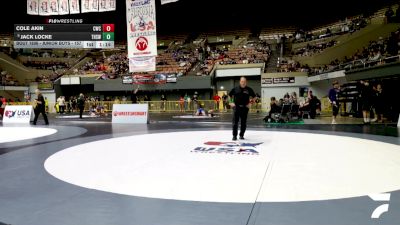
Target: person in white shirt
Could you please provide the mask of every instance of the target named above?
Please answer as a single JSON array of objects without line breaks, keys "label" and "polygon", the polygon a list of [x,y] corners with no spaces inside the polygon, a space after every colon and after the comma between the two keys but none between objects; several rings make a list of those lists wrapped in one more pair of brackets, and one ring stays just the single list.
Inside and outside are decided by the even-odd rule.
[{"label": "person in white shirt", "polygon": [[63,114],[65,110],[65,98],[62,96],[60,96],[57,100],[57,102],[59,106],[59,110],[60,114]]}]

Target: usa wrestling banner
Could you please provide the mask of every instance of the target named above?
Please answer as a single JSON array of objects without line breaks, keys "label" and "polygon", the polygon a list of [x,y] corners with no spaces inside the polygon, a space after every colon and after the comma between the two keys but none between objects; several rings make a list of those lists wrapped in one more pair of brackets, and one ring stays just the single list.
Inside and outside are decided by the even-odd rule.
[{"label": "usa wrestling banner", "polygon": [[156,62],[154,58],[157,54],[156,20],[155,0],[126,0],[127,16],[127,32],[128,52],[128,56],[130,64],[130,72],[140,72],[155,71],[155,66]]}]

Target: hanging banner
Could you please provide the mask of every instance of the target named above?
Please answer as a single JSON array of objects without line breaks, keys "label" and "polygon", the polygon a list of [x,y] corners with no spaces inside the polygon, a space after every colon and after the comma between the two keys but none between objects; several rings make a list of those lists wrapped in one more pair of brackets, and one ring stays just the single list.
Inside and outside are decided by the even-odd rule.
[{"label": "hanging banner", "polygon": [[47,0],[39,0],[39,15],[46,16],[50,15],[49,5],[49,1]]},{"label": "hanging banner", "polygon": [[69,0],[69,6],[70,14],[78,14],[80,13],[80,9],[79,0]]},{"label": "hanging banner", "polygon": [[107,8],[107,1],[105,0],[100,0],[99,8],[99,12],[103,12],[108,11]]},{"label": "hanging banner", "polygon": [[116,9],[116,0],[106,0],[107,10],[108,11],[115,11]]},{"label": "hanging banner", "polygon": [[148,56],[156,56],[157,54],[156,20],[155,0],[126,0],[127,16],[127,26],[128,58]]},{"label": "hanging banner", "polygon": [[39,13],[39,7],[38,0],[27,0],[27,14],[30,15],[38,15]]},{"label": "hanging banner", "polygon": [[49,15],[59,15],[59,11],[58,0],[50,0],[49,3],[50,6]]},{"label": "hanging banner", "polygon": [[145,74],[135,74],[132,76],[133,78],[132,84],[142,85],[146,85],[153,84],[151,85],[163,84],[167,83],[167,79],[166,75],[160,74],[153,75]]},{"label": "hanging banner", "polygon": [[81,3],[81,9],[82,13],[94,12],[98,12],[99,10],[99,1],[97,0],[82,0]]},{"label": "hanging banner", "polygon": [[98,12],[99,10],[99,0],[92,0],[91,5],[92,7],[91,8],[92,12]]},{"label": "hanging banner", "polygon": [[43,16],[60,15],[77,14],[81,13],[82,8],[82,13],[95,12],[99,12],[116,11],[116,0],[56,0],[27,0],[27,15],[39,15]]},{"label": "hanging banner", "polygon": [[59,0],[59,15],[64,15],[69,14],[69,4],[68,0]]},{"label": "hanging banner", "polygon": [[281,77],[277,78],[273,78],[273,84],[282,84],[295,83],[295,77]]},{"label": "hanging banner", "polygon": [[100,0],[99,7],[99,12],[111,11],[115,11],[116,9],[116,1],[114,0]]},{"label": "hanging banner", "polygon": [[132,72],[146,72],[155,71],[156,69],[156,57],[154,56],[151,56],[147,57],[137,57],[129,58],[129,71]]}]

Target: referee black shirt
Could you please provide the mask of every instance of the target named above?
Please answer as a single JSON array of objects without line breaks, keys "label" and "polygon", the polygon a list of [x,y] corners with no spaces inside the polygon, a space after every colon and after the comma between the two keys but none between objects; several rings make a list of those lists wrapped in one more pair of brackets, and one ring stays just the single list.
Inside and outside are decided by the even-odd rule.
[{"label": "referee black shirt", "polygon": [[254,93],[253,89],[247,86],[244,88],[240,88],[242,87],[238,86],[234,88],[229,92],[229,96],[234,99],[234,102],[236,106],[238,106],[243,107],[248,105],[250,101],[250,95],[253,99],[255,97],[255,93]]}]

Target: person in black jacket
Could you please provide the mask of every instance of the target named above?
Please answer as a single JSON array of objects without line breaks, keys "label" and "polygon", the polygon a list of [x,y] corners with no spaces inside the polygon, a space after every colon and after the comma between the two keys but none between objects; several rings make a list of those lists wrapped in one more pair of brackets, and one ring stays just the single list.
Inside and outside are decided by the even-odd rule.
[{"label": "person in black jacket", "polygon": [[131,96],[131,100],[132,104],[137,104],[138,99],[137,97],[137,93],[139,90],[139,84],[136,89],[132,91]]},{"label": "person in black jacket", "polygon": [[272,119],[273,114],[276,114],[281,112],[281,108],[275,97],[271,97],[270,100],[271,101],[270,104],[270,110],[267,116],[263,119],[265,123],[266,122],[270,122],[273,121],[273,117]]},{"label": "person in black jacket", "polygon": [[373,91],[371,87],[370,86],[368,81],[360,81],[361,87],[360,97],[360,101],[362,109],[363,114],[364,124],[370,124],[370,112],[372,107],[373,97]]},{"label": "person in black jacket", "polygon": [[45,101],[43,95],[41,94],[39,89],[37,89],[36,88],[35,93],[37,97],[35,100],[36,107],[35,107],[34,111],[35,115],[33,123],[33,125],[36,125],[38,118],[39,114],[41,113],[43,116],[46,125],[49,125],[49,123],[45,110]]},{"label": "person in black jacket", "polygon": [[375,116],[373,122],[377,121],[381,123],[383,123],[383,116],[385,109],[385,99],[384,92],[383,92],[381,84],[377,84],[376,89],[374,92],[374,98]]},{"label": "person in black jacket", "polygon": [[84,110],[85,102],[85,98],[83,94],[81,93],[80,92],[79,98],[77,100],[77,105],[79,109],[80,117],[78,118],[82,119],[82,115]]},{"label": "person in black jacket", "polygon": [[240,85],[232,89],[229,93],[230,101],[230,105],[233,110],[233,136],[232,140],[237,140],[238,128],[238,123],[240,118],[241,122],[240,133],[239,135],[242,140],[244,139],[244,134],[246,130],[247,120],[247,116],[249,111],[250,105],[250,97],[255,98],[255,94],[252,88],[247,86],[247,80],[245,77],[241,77],[240,81]]}]

